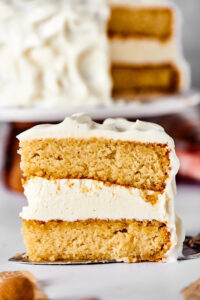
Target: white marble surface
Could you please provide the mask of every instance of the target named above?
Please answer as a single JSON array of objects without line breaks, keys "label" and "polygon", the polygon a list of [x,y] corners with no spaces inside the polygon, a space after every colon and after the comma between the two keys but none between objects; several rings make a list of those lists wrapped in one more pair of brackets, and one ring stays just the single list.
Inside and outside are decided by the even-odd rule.
[{"label": "white marble surface", "polygon": [[[77,265],[53,266],[48,265],[46,266],[26,265],[8,262],[8,258],[14,255],[18,252],[24,252],[24,246],[20,232],[21,222],[18,215],[26,201],[23,197],[8,191],[0,183],[0,271],[7,270],[22,270],[26,269],[33,273],[39,280],[39,283],[43,288],[51,300],[79,300],[88,297],[94,297],[100,300],[127,300],[138,299],[169,300],[181,299],[180,291],[186,286],[200,277],[200,259],[179,262],[166,264],[157,263],[125,264],[120,263],[112,264]],[[177,211],[184,221],[185,229],[187,234],[197,234],[200,230],[200,219],[199,215],[200,209],[200,185],[193,185],[189,184],[185,185],[178,185],[178,192],[176,200]],[[2,151],[0,154],[0,165],[3,162]]]}]

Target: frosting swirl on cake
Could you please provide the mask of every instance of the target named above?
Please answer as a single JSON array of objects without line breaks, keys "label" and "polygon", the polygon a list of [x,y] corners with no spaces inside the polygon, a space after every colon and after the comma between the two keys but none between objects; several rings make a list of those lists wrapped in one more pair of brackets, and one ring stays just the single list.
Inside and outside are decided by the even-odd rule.
[{"label": "frosting swirl on cake", "polygon": [[83,1],[57,0],[46,1],[40,0],[33,1],[15,0],[8,1],[4,0],[0,2],[0,42],[1,46],[0,57],[0,92],[1,98],[0,105],[8,106],[13,104],[13,98],[16,105],[21,106],[39,105],[42,106],[56,106],[71,105],[110,104],[111,80],[109,74],[110,61],[109,60],[109,46],[106,35],[106,21],[109,15],[109,9],[104,0],[87,0]]}]

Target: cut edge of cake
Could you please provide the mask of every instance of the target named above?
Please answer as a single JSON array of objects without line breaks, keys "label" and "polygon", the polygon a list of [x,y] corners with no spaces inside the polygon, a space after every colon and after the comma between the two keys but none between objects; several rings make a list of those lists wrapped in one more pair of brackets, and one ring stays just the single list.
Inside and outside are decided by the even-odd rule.
[{"label": "cut edge of cake", "polygon": [[[136,141],[152,143],[167,144],[169,149],[170,165],[165,187],[162,191],[144,190],[131,186],[125,186],[88,178],[64,178],[66,179],[38,177],[33,174],[26,181],[24,185],[25,193],[29,203],[28,207],[24,207],[20,215],[23,220],[23,231],[28,257],[34,261],[51,260],[84,260],[83,252],[85,251],[85,260],[89,261],[89,255],[96,261],[101,261],[105,259],[107,253],[108,260],[112,260],[108,249],[116,248],[115,239],[117,238],[119,244],[124,245],[113,254],[113,260],[131,262],[147,260],[152,261],[166,261],[175,260],[181,253],[183,238],[183,231],[180,220],[176,217],[174,209],[175,179],[179,164],[175,154],[173,141],[159,125],[138,121],[136,123],[127,121],[123,119],[107,119],[102,125],[94,122],[86,114],[77,114],[56,125],[43,125],[37,126],[19,135],[20,145],[26,147],[25,141],[44,140],[48,138],[47,148],[51,149],[51,140],[57,140],[72,137],[76,139],[85,139],[89,141],[92,136],[99,139],[103,137],[109,140]],[[131,228],[135,226],[142,229],[144,223],[151,225],[159,221],[160,226],[166,228],[164,241],[160,247],[161,255],[154,249],[148,257],[143,253],[134,252],[131,248],[134,240],[137,245],[135,236]],[[68,235],[76,234],[77,230],[81,232],[84,223],[89,232],[85,243],[76,237],[73,243],[67,240]],[[98,245],[105,245],[108,252],[104,252],[100,246],[99,251],[93,253],[91,241],[96,245],[92,235],[92,230],[97,230]],[[116,237],[115,231],[110,231],[109,238],[103,238],[104,224],[110,228],[117,223],[121,229]],[[66,241],[60,253],[56,247],[57,235],[60,242],[66,235]],[[49,252],[42,252],[42,240],[37,236],[43,236],[49,246]],[[46,227],[52,234],[40,235]],[[123,229],[120,225],[123,219],[126,224]],[[33,246],[33,242],[37,243],[38,253]],[[122,254],[125,243],[127,253]],[[52,156],[57,154],[52,147]],[[80,246],[83,250],[80,254],[78,250]],[[149,238],[143,234],[144,240]],[[125,221],[130,222],[129,227]],[[167,250],[162,253],[161,249]],[[53,232],[58,232],[54,236]]]}]

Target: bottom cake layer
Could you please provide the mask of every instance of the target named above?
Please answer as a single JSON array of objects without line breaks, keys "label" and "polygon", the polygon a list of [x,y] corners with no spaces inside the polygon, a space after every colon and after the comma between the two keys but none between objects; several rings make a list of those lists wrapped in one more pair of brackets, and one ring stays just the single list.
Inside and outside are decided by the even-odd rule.
[{"label": "bottom cake layer", "polygon": [[150,65],[151,64],[143,65],[119,65],[115,64],[112,66],[113,88],[113,95],[115,98],[137,94],[166,93],[173,93],[178,92],[180,83],[180,75],[178,70],[174,66],[170,64],[166,64]]},{"label": "bottom cake layer", "polygon": [[55,220],[44,222],[33,220],[23,220],[22,232],[24,237],[28,259],[33,262],[48,261],[52,262],[60,260],[74,262],[78,261],[83,262],[87,261],[91,262],[106,261],[141,262],[142,261],[161,261],[166,259],[166,253],[171,247],[170,233],[167,228],[166,224],[155,220],[149,221],[140,221],[123,219],[119,220],[87,219],[89,220],[80,220],[72,222]]}]

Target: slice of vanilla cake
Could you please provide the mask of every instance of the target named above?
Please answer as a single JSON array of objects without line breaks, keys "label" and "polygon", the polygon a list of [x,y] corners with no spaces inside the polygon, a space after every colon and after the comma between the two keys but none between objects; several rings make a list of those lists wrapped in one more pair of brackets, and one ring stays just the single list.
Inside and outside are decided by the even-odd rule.
[{"label": "slice of vanilla cake", "polygon": [[103,124],[94,123],[89,116],[81,113],[65,119],[62,123],[55,125],[40,125],[26,131],[18,136],[20,141],[21,167],[25,178],[24,185],[25,194],[28,200],[28,206],[24,207],[20,215],[23,221],[23,233],[26,246],[27,256],[30,261],[88,261],[92,262],[109,261],[138,262],[143,261],[166,261],[177,258],[182,249],[183,233],[180,220],[174,214],[175,177],[179,164],[175,154],[173,141],[159,125],[140,121],[130,122],[124,119],[106,119]]}]

